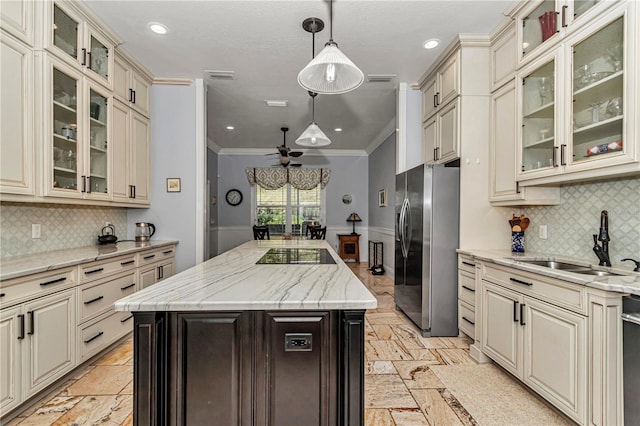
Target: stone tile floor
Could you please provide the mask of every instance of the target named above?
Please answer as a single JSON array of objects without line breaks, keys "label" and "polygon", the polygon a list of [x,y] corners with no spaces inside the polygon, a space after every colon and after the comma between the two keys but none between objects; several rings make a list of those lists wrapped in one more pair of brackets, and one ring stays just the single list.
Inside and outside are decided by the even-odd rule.
[{"label": "stone tile floor", "polygon": [[[393,281],[387,276],[372,276],[363,264],[349,263],[350,268],[378,299],[378,308],[366,313],[365,370],[365,422],[367,426],[458,425],[535,425],[572,424],[567,419],[524,388],[519,382],[493,365],[478,365],[468,356],[470,339],[463,337],[439,338],[423,338],[416,327],[401,313],[395,310],[393,295]],[[129,338],[102,357],[79,369],[61,384],[44,395],[33,405],[5,424],[9,426],[48,425],[96,425],[115,426],[132,424],[132,339]]]}]

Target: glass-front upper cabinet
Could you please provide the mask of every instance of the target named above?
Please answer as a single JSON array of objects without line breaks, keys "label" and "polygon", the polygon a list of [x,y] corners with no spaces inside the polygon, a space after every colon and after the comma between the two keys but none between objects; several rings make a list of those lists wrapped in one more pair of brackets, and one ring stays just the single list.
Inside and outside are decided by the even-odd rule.
[{"label": "glass-front upper cabinet", "polygon": [[574,23],[578,23],[583,15],[587,15],[600,3],[603,8],[614,2],[601,0],[539,0],[527,2],[525,8],[517,14],[517,19],[520,23],[519,30],[519,40],[521,48],[520,65],[530,57],[530,53],[542,45],[551,45],[572,31]]},{"label": "glass-front upper cabinet", "polygon": [[78,125],[79,121],[78,104],[80,81],[80,77],[64,71],[53,65],[52,74],[53,92],[52,109],[53,127],[51,145],[51,152],[53,164],[51,186],[56,190],[77,193],[78,189],[78,160],[79,152],[78,135],[81,130]]},{"label": "glass-front upper cabinet", "polygon": [[111,89],[112,80],[110,76],[113,65],[113,51],[115,43],[100,31],[89,24],[81,11],[76,8],[73,3],[47,2],[45,6],[52,11],[45,16],[51,22],[47,24],[49,28],[47,47],[55,55],[83,71],[88,71],[92,78]]},{"label": "glass-front upper cabinet", "polygon": [[108,194],[108,157],[107,153],[108,143],[108,130],[109,102],[110,98],[105,96],[94,88],[91,88],[89,93],[89,171],[87,178],[86,192],[91,193],[99,193]]},{"label": "glass-front upper cabinet", "polygon": [[529,72],[525,72],[522,77],[521,108],[521,139],[522,147],[520,168],[522,173],[530,172],[540,169],[557,167],[555,143],[556,89],[556,59],[553,57]]},{"label": "glass-front upper cabinet", "polygon": [[571,154],[568,159],[569,163],[584,161],[596,156],[608,155],[623,150],[624,92],[624,32],[624,18],[620,17],[595,33],[572,46],[573,57],[572,64],[572,121]]}]

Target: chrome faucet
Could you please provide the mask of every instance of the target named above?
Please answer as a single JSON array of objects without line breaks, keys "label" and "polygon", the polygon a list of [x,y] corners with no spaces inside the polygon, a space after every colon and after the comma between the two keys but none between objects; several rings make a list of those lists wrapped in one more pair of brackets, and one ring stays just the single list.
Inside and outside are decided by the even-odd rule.
[{"label": "chrome faucet", "polygon": [[[612,266],[610,261],[608,249],[608,244],[610,240],[608,232],[608,213],[605,209],[601,213],[599,234],[593,234],[594,244],[593,250],[598,258],[600,266]],[[598,245],[598,241],[602,241],[602,246]]]}]

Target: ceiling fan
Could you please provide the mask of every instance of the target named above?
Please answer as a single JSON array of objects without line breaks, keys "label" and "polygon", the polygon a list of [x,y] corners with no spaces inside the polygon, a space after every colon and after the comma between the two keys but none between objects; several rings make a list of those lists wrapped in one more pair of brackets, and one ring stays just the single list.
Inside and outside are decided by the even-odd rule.
[{"label": "ceiling fan", "polygon": [[288,167],[288,166],[295,167],[300,167],[303,165],[299,163],[291,163],[291,157],[296,158],[302,156],[304,152],[298,151],[293,151],[288,147],[286,145],[286,132],[290,129],[287,127],[282,127],[281,130],[283,133],[283,144],[277,147],[278,153],[268,154],[266,155],[279,155],[279,162],[272,167],[279,167],[277,166]]}]

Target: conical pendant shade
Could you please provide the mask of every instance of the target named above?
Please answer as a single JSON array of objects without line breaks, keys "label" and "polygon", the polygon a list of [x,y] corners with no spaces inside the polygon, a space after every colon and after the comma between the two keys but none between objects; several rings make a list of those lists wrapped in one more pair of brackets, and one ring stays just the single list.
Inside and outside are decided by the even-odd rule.
[{"label": "conical pendant shade", "polygon": [[295,143],[302,146],[316,147],[329,145],[331,142],[328,138],[317,125],[315,122],[312,122],[298,138]]},{"label": "conical pendant shade", "polygon": [[340,94],[348,92],[357,88],[364,82],[364,74],[352,61],[343,54],[335,43],[330,41],[320,53],[312,60],[307,65],[298,75],[298,82],[306,90],[320,94]]}]

